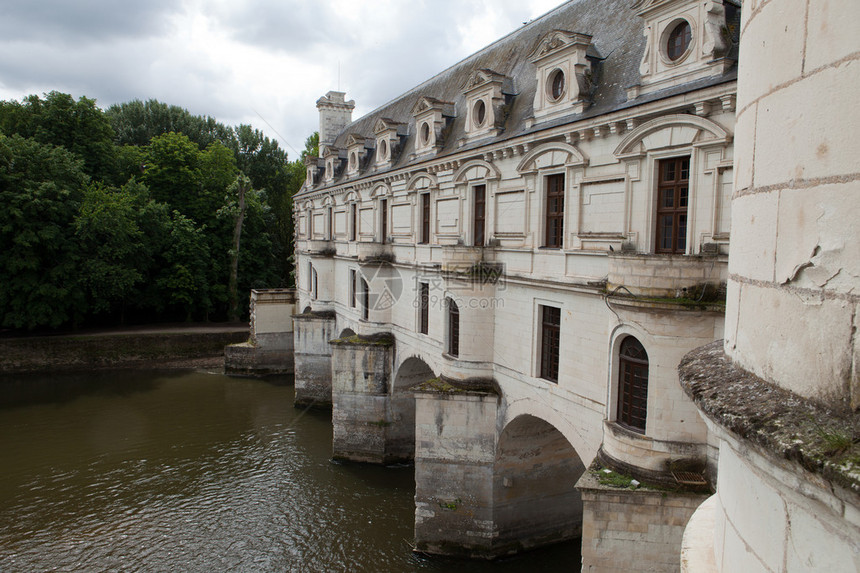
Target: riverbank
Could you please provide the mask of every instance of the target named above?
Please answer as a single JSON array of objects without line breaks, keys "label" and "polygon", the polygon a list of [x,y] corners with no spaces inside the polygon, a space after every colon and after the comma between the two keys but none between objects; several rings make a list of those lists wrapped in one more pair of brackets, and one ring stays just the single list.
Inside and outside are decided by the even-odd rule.
[{"label": "riverbank", "polygon": [[248,340],[248,323],[183,323],[177,324],[151,325],[94,330],[62,335],[11,337],[0,338],[0,373],[35,372],[53,370],[73,371],[106,368],[142,368],[149,367],[214,369],[223,367],[224,346]]}]

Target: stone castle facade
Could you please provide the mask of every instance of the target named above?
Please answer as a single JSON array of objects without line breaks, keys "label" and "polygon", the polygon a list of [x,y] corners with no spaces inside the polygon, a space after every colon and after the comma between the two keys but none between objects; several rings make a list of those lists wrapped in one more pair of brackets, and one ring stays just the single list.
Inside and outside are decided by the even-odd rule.
[{"label": "stone castle facade", "polygon": [[[856,227],[857,208],[847,199],[824,204],[816,193],[802,196],[826,215],[777,240],[771,192],[793,175],[763,159],[790,137],[805,138],[815,125],[778,128],[768,114],[787,114],[773,86],[795,77],[760,63],[761,49],[738,44],[742,29],[784,42],[769,11],[788,0],[746,2],[743,8],[729,0],[574,0],[537,19],[356,121],[350,117],[355,104],[336,91],[320,98],[320,157],[307,158],[307,183],[295,197],[297,290],[293,320],[297,404],[331,405],[336,458],[378,463],[414,460],[416,476],[415,547],[426,552],[488,558],[582,535],[583,571],[679,571],[683,532],[695,511],[705,539],[714,538],[701,516],[719,500],[725,475],[738,476],[730,451],[746,452],[687,382],[679,383],[678,364],[695,349],[723,339],[732,359],[772,384],[794,373],[786,388],[808,398],[842,399],[844,384],[826,388],[806,374],[820,370],[823,359],[804,370],[787,364],[801,346],[824,343],[833,315],[856,313],[856,273],[815,287],[842,257],[857,267],[856,250],[832,248],[844,227]],[[779,288],[784,278],[804,282],[798,289],[836,291],[834,310],[818,310],[821,329],[772,351],[771,332],[794,325],[760,289]],[[857,40],[845,39],[846,25],[825,20],[839,39],[819,55],[823,67],[857,54]],[[848,533],[837,544],[858,553],[858,524],[848,488]],[[734,548],[697,543],[691,533],[683,551],[738,555]],[[825,372],[845,374],[846,356],[858,356],[849,343]],[[806,259],[776,257],[776,275],[765,266],[778,250],[802,249]],[[739,59],[746,48],[755,55],[741,72],[741,107],[738,103]],[[847,157],[842,141],[821,141],[833,157]],[[710,570],[751,570],[754,560],[737,569],[718,558]],[[817,245],[806,236],[811,224],[826,235]],[[765,308],[780,318],[768,327],[760,319]],[[784,570],[762,559],[766,570]],[[759,109],[769,96],[774,106]]]}]

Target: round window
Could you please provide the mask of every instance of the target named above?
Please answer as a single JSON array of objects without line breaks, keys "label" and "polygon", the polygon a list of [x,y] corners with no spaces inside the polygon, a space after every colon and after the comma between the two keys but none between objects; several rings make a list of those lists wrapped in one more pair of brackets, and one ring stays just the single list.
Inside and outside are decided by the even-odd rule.
[{"label": "round window", "polygon": [[690,46],[692,37],[690,24],[685,20],[681,20],[674,26],[668,36],[666,44],[666,54],[670,61],[677,61],[686,53]]},{"label": "round window", "polygon": [[428,122],[424,122],[421,127],[420,136],[422,145],[428,144],[430,140],[430,127]]},{"label": "round window", "polygon": [[565,76],[563,71],[559,69],[555,69],[549,76],[548,89],[548,95],[552,101],[557,101],[565,94]]},{"label": "round window", "polygon": [[353,170],[354,169],[356,168],[357,160],[357,156],[355,152],[353,152],[350,157],[350,162],[349,160],[350,166]]},{"label": "round window", "polygon": [[484,123],[486,116],[486,106],[483,100],[478,100],[475,104],[473,108],[473,113],[474,123],[476,127],[480,127]]},{"label": "round window", "polygon": [[386,159],[388,155],[388,145],[386,140],[381,140],[380,143],[379,147],[380,151],[380,156],[382,159]]}]

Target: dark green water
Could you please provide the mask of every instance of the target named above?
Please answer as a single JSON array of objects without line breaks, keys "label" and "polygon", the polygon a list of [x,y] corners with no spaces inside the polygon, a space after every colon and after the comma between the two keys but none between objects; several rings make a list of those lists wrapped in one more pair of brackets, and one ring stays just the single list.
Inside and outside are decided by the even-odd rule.
[{"label": "dark green water", "polygon": [[413,469],[331,463],[331,413],[294,409],[292,379],[263,380],[232,378],[212,373],[115,371],[76,375],[0,377],[0,572],[37,571],[473,571],[579,571],[578,541],[494,563],[420,557],[411,551],[414,504]]}]

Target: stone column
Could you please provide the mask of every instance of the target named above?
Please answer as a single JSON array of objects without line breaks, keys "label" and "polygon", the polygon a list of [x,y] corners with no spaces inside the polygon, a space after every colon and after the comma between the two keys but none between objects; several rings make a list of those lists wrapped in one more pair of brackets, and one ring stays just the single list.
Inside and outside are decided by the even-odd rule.
[{"label": "stone column", "polygon": [[334,312],[309,312],[293,315],[294,327],[295,394],[295,406],[330,406],[332,402],[331,363],[331,340],[336,337],[336,320]]},{"label": "stone column", "polygon": [[860,294],[860,140],[857,136],[857,95],[860,91],[860,43],[857,32],[860,5],[854,0],[784,0],[745,3],[740,51],[735,158],[736,185],[733,198],[725,350],[735,363],[757,376],[799,394],[837,406],[860,407],[860,348],[856,334]]}]

